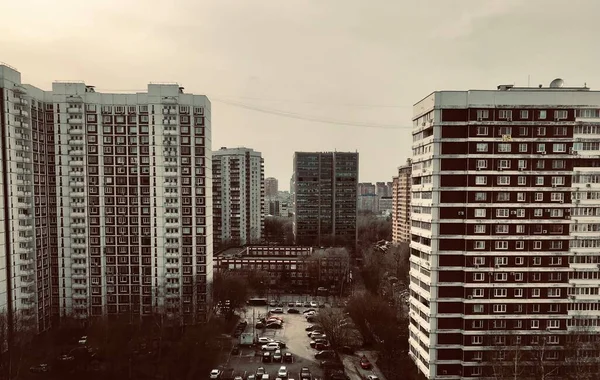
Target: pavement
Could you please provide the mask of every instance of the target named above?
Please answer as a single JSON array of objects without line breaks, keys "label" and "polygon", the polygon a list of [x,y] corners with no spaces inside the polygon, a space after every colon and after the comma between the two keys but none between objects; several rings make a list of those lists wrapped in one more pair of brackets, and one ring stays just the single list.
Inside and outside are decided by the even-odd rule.
[{"label": "pavement", "polygon": [[[240,375],[254,373],[258,367],[264,367],[272,379],[276,378],[276,373],[281,366],[286,366],[289,374],[288,379],[298,379],[301,367],[308,367],[315,378],[322,378],[323,374],[318,361],[314,358],[315,350],[311,348],[309,344],[310,340],[307,335],[305,329],[308,324],[303,314],[276,314],[285,320],[281,329],[267,329],[254,331],[255,335],[259,337],[264,336],[274,339],[286,342],[287,348],[282,350],[282,353],[289,352],[293,354],[294,360],[292,363],[262,363],[262,356],[256,355],[260,348],[256,347],[246,347],[242,349],[239,355],[227,355],[220,367],[225,370],[231,370]],[[258,316],[267,313],[267,307],[248,307],[245,314],[248,321],[248,325],[245,332],[253,332],[253,316]],[[284,309],[287,310],[287,303]],[[305,308],[300,308],[301,312]]]},{"label": "pavement", "polygon": [[[375,364],[377,360],[378,353],[375,351],[358,351],[353,355],[346,355],[342,354],[340,355],[342,359],[346,372],[350,380],[362,380],[366,379],[368,375],[373,375],[377,376],[381,380],[385,380],[384,376]],[[365,355],[372,365],[372,370],[365,370],[361,368],[360,363],[360,358]]]}]

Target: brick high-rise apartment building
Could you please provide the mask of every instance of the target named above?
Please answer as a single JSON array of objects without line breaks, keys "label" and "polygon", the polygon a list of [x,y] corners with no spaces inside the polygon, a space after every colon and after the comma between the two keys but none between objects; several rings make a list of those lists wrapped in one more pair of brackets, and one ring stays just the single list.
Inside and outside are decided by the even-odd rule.
[{"label": "brick high-rise apartment building", "polygon": [[[571,332],[583,326],[587,334],[597,334],[600,326],[599,266],[600,196],[600,93],[585,88],[563,88],[557,79],[549,88],[521,88],[500,85],[498,90],[444,91],[432,93],[414,106],[410,294],[410,354],[420,370],[430,379],[460,379],[490,376],[494,369],[489,365],[505,359],[507,345],[535,351],[547,368],[566,361],[561,349]],[[521,365],[522,379],[531,371],[540,371],[539,365]],[[563,376],[558,368],[552,375]]]},{"label": "brick high-rise apartment building", "polygon": [[21,74],[14,69],[2,64],[0,68],[0,115],[2,164],[0,174],[2,196],[0,238],[2,261],[0,279],[0,311],[31,322],[40,331],[49,327],[53,318],[64,316],[86,317],[122,313],[145,315],[163,311],[190,321],[204,318],[212,279],[212,208],[210,102],[205,96],[186,94],[177,84],[149,84],[147,93],[111,94],[95,92],[93,87],[79,82],[55,82],[49,92],[21,83]]},{"label": "brick high-rise apartment building", "polygon": [[260,153],[248,148],[223,148],[213,152],[213,199],[214,209],[213,213],[214,241],[215,249],[219,248],[226,242],[237,245],[256,244],[260,243],[264,234],[265,200],[264,193],[264,161]]},{"label": "brick high-rise apartment building", "polygon": [[406,165],[398,167],[398,176],[393,177],[392,188],[392,241],[395,243],[406,243],[410,241],[411,219],[411,212],[410,214],[411,202],[412,162],[408,158]]},{"label": "brick high-rise apartment building", "polygon": [[344,245],[355,247],[357,239],[357,202],[359,153],[343,152],[296,152],[294,156],[293,201],[293,226],[295,243],[299,245],[326,246]]}]

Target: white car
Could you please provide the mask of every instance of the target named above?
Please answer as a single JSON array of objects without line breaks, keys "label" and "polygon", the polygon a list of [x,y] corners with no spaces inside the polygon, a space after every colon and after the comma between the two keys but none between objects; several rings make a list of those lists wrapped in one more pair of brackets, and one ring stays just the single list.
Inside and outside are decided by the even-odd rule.
[{"label": "white car", "polygon": [[281,378],[286,378],[288,374],[287,367],[282,365],[278,371],[277,376]]},{"label": "white car", "polygon": [[310,311],[304,314],[306,316],[304,317],[315,316],[316,314],[316,312],[314,311]]},{"label": "white car", "polygon": [[83,345],[87,344],[87,336],[83,336],[79,339],[78,343]]},{"label": "white car", "polygon": [[314,308],[317,308],[318,307],[318,303],[314,301],[312,301],[311,303],[310,301],[310,306]]},{"label": "white car", "polygon": [[210,373],[210,379],[219,379],[221,374],[221,371],[217,369],[213,369]]},{"label": "white car", "polygon": [[262,348],[263,351],[275,351],[281,348],[279,344],[274,342],[270,342],[270,343],[263,345]]},{"label": "white car", "polygon": [[273,342],[274,340],[270,338],[266,337],[261,337],[259,338],[258,339],[258,343],[263,344],[267,344]]},{"label": "white car", "polygon": [[379,380],[379,378],[375,375],[368,375],[367,378],[367,380]]}]

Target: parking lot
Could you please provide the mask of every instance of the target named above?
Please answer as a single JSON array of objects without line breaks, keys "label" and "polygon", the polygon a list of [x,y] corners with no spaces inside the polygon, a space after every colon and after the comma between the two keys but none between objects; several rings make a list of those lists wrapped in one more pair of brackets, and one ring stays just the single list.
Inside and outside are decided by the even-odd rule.
[{"label": "parking lot", "polygon": [[[256,329],[254,326],[262,316],[274,307],[260,306],[248,307],[242,318],[249,322],[244,333],[254,333],[255,338],[265,337],[286,342],[286,348],[282,349],[282,353],[290,352],[293,356],[293,362],[289,363],[277,362],[263,363],[260,345],[241,348],[240,353],[235,355],[230,354],[225,360],[221,367],[224,371],[225,377],[234,376],[243,376],[255,373],[258,367],[264,367],[271,379],[275,379],[279,368],[284,364],[288,370],[288,379],[300,380],[300,369],[306,366],[310,369],[313,379],[319,379],[323,377],[323,372],[319,365],[319,361],[314,356],[317,351],[309,346],[310,340],[305,329],[309,324],[302,312],[310,307],[293,307],[300,310],[301,314],[288,314],[288,302],[300,302],[313,301],[323,305],[328,300],[324,297],[303,297],[286,295],[281,297],[277,300],[284,303],[285,314],[274,314],[284,319],[281,329]],[[330,303],[325,307],[331,307]]]}]

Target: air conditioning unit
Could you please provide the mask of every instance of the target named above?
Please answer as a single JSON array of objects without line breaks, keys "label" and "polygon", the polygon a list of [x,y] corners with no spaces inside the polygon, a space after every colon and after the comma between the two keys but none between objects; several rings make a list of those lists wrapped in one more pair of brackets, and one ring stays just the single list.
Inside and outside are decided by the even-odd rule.
[{"label": "air conditioning unit", "polygon": [[496,269],[499,269],[500,267],[499,263],[498,265],[497,263],[495,266]]},{"label": "air conditioning unit", "polygon": [[472,295],[468,295],[467,299],[468,298],[469,299],[473,299],[473,296]]},{"label": "air conditioning unit", "polygon": [[560,200],[560,203],[564,203],[564,200]]},{"label": "air conditioning unit", "polygon": [[548,233],[548,230],[543,230],[543,233],[546,234]]},{"label": "air conditioning unit", "polygon": [[552,187],[555,188],[557,187],[557,184],[552,184]]},{"label": "air conditioning unit", "polygon": [[586,187],[591,187],[591,184],[586,184]]},{"label": "air conditioning unit", "polygon": [[548,152],[544,151],[540,153],[543,155],[546,155],[547,153]]}]

